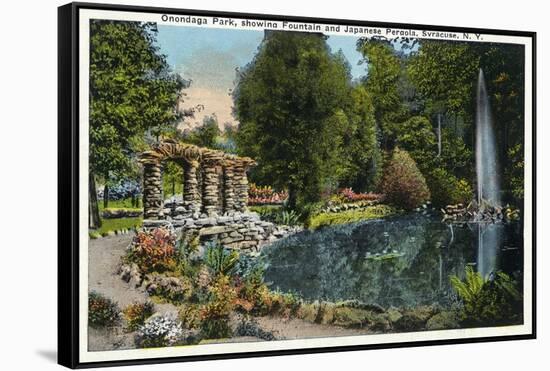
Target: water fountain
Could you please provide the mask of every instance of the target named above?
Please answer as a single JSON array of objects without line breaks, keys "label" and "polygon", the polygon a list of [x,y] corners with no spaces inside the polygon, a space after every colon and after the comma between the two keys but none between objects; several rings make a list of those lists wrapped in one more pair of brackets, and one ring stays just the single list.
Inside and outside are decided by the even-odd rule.
[{"label": "water fountain", "polygon": [[[476,135],[476,164],[477,186],[477,203],[478,209],[474,219],[480,221],[486,218],[487,214],[496,210],[501,213],[500,202],[500,189],[494,130],[490,109],[489,99],[483,71],[480,67],[479,72],[477,90]],[[477,270],[482,276],[486,277],[497,268],[496,259],[500,237],[494,225],[478,223],[478,249]]]},{"label": "water fountain", "polygon": [[494,131],[486,85],[483,70],[480,68],[479,73],[477,89],[476,140],[476,164],[477,186],[477,201],[480,211],[484,210],[486,206],[500,206],[500,189],[498,169],[496,154],[496,148]]}]

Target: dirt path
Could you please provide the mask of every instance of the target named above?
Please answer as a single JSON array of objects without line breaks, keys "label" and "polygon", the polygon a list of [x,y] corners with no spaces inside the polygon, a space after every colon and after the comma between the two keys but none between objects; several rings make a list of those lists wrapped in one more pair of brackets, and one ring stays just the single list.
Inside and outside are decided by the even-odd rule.
[{"label": "dirt path", "polygon": [[[143,302],[149,297],[142,287],[137,288],[130,284],[123,281],[116,272],[121,258],[132,239],[134,234],[111,236],[89,241],[89,291],[94,290],[117,302],[121,309],[135,301]],[[359,329],[350,329],[334,326],[316,324],[300,319],[286,319],[279,317],[267,317],[254,318],[259,328],[271,333],[278,339],[295,339],[363,335],[369,332]],[[134,347],[132,335],[125,332],[120,328],[102,330],[90,329],[89,334],[89,350],[97,350],[128,349]],[[207,342],[238,342],[263,341],[253,337],[235,337],[230,339],[220,339],[210,340]],[[177,308],[171,304],[155,304],[156,311],[160,313],[177,312]]]},{"label": "dirt path", "polygon": [[286,319],[278,317],[260,317],[255,319],[255,321],[262,330],[271,332],[277,339],[285,339],[289,340],[296,339],[327,337],[349,336],[358,335],[364,335],[370,332],[366,330],[356,329],[351,329],[335,326],[312,323],[301,319]]},{"label": "dirt path", "polygon": [[[116,272],[121,259],[134,234],[126,234],[89,240],[89,247],[88,251],[89,263],[88,283],[89,291],[94,290],[117,302],[121,309],[135,301],[144,302],[149,298],[143,288],[137,288],[123,281]],[[121,327],[109,329],[89,329],[88,346],[90,351],[122,349],[130,349],[135,347],[133,340],[133,334],[125,332]],[[156,311],[161,313],[176,312],[177,308],[171,304],[155,304]]]},{"label": "dirt path", "polygon": [[[148,299],[148,295],[142,287],[136,288],[132,285],[123,281],[116,273],[121,258],[124,254],[133,237],[133,234],[111,236],[89,241],[89,290],[94,290],[114,300],[123,308],[135,301],[143,302]],[[176,307],[170,304],[155,304],[157,312],[163,313],[171,311],[176,311]]]}]

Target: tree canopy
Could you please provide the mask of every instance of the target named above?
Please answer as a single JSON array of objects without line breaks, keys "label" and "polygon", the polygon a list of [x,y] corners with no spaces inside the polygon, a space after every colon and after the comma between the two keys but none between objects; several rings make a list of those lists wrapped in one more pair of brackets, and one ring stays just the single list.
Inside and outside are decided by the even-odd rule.
[{"label": "tree canopy", "polygon": [[338,161],[342,135],[348,123],[342,108],[349,95],[350,87],[349,68],[339,57],[331,53],[323,35],[307,33],[281,32],[268,32],[265,37],[253,61],[241,72],[234,94],[236,115],[240,122],[237,143],[241,153],[253,157],[258,161],[259,177],[275,186],[289,189],[289,202],[293,207],[298,202],[312,202],[318,199],[323,188],[335,180],[339,171]]}]

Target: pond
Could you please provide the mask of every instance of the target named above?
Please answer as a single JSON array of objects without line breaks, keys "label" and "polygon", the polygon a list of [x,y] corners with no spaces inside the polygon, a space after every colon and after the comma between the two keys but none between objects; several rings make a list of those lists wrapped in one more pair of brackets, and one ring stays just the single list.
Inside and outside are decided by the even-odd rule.
[{"label": "pond", "polygon": [[470,223],[449,225],[441,222],[438,217],[413,214],[396,217],[328,227],[313,231],[305,231],[276,242],[262,251],[261,258],[267,265],[265,279],[272,289],[297,293],[307,300],[322,300],[335,301],[355,299],[365,303],[395,307],[438,304],[446,307],[451,303],[454,295],[449,276],[456,275],[463,278],[466,266],[470,265],[487,277],[493,272],[499,270],[512,275],[521,276],[523,268],[523,242],[521,223],[509,224],[486,224]]}]

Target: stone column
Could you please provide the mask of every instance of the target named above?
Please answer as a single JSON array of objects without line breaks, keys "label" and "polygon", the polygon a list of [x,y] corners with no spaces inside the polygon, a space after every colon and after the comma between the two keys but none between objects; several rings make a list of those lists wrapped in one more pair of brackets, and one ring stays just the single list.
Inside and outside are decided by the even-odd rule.
[{"label": "stone column", "polygon": [[184,203],[188,210],[194,213],[200,212],[201,206],[201,201],[198,182],[197,176],[197,172],[199,165],[198,161],[191,161],[189,162],[185,162],[183,167],[184,169],[184,196],[183,194]]},{"label": "stone column", "polygon": [[234,174],[234,161],[226,161],[223,169],[224,181],[223,195],[224,201],[224,212],[233,212],[236,210],[235,199],[236,193],[235,195]]},{"label": "stone column", "polygon": [[202,163],[203,167],[203,190],[202,197],[203,211],[209,216],[215,216],[221,211],[219,205],[218,199],[219,185],[219,179],[218,174],[216,170],[216,166],[215,162],[210,161],[206,161]]},{"label": "stone column", "polygon": [[241,212],[247,211],[246,210],[248,199],[248,182],[246,172],[247,167],[244,163],[238,162],[234,168],[234,176],[233,181],[235,192],[235,210]]},{"label": "stone column", "polygon": [[151,161],[143,162],[144,170],[143,204],[144,210],[144,219],[163,219],[163,207],[162,184],[162,167],[159,159],[156,161]]}]

